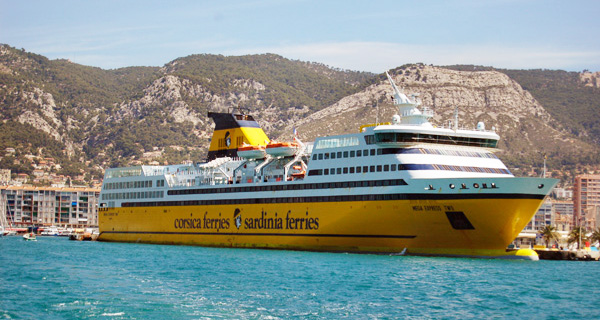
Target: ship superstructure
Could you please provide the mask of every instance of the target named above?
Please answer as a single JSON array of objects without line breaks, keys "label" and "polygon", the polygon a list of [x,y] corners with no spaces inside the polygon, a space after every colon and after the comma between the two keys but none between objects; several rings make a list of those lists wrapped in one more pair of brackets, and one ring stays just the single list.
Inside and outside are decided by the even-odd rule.
[{"label": "ship superstructure", "polygon": [[456,121],[446,128],[437,128],[428,123],[433,114],[429,109],[419,110],[418,97],[405,95],[388,75],[398,112],[389,123],[361,127],[357,133],[317,138],[313,143],[304,143],[296,138],[291,142],[270,141],[253,118],[242,113],[208,113],[216,125],[207,162],[164,166],[145,166],[110,169],[106,171],[100,202],[100,240],[233,247],[267,248],[325,251],[394,253],[458,256],[536,258],[535,252],[528,250],[506,252],[505,248],[525,226],[556,182],[552,179],[515,177],[495,154],[499,137],[494,131],[487,131],[481,122],[475,130],[460,130]]}]

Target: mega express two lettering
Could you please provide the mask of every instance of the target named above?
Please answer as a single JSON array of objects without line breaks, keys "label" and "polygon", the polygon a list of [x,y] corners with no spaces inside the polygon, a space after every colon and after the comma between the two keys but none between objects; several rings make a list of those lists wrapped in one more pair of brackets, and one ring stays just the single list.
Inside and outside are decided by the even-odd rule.
[{"label": "mega express two lettering", "polygon": [[289,209],[285,215],[281,216],[276,212],[272,215],[261,209],[260,217],[243,217],[242,211],[237,207],[233,214],[232,218],[223,218],[220,212],[217,217],[210,217],[207,211],[202,218],[179,218],[174,220],[174,229],[195,229],[216,230],[229,229],[233,224],[237,229],[260,230],[319,230],[319,218],[310,216],[308,210],[303,214],[295,214]]}]

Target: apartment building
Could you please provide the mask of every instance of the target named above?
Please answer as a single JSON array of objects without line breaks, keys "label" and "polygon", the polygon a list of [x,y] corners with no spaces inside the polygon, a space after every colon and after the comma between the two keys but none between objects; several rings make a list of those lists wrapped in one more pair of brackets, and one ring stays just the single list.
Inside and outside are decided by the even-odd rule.
[{"label": "apartment building", "polygon": [[46,226],[91,227],[98,226],[98,202],[100,189],[90,188],[63,188],[41,187],[11,186],[0,186],[0,213],[6,215],[8,221],[15,227],[24,227],[32,225],[39,226]]},{"label": "apartment building", "polygon": [[596,174],[586,174],[576,176],[573,189],[573,207],[574,205],[573,222],[573,226],[580,226],[580,225],[589,231],[593,230],[598,226],[597,222],[600,222],[600,175]]}]

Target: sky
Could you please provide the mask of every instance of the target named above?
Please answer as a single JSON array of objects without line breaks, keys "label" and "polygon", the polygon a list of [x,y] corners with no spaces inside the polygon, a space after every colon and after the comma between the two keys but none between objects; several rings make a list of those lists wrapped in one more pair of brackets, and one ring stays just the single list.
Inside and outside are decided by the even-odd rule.
[{"label": "sky", "polygon": [[409,63],[421,63],[437,65],[468,64],[514,69],[557,69],[571,71],[600,71],[600,0],[448,0],[444,1],[422,0],[418,1],[392,0],[337,1],[333,0],[253,0],[189,1],[177,0],[161,1],[116,0],[82,1],[0,0],[0,42],[54,59],[69,59],[75,63],[109,69],[131,66],[162,66],[175,59],[194,54],[220,54],[228,56],[268,53],[275,53],[290,59],[317,62],[337,68],[378,73]]}]

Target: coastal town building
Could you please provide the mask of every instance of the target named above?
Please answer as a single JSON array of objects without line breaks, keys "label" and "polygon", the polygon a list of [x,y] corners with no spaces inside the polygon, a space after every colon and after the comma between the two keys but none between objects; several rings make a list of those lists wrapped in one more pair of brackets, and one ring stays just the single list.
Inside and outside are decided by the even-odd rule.
[{"label": "coastal town building", "polygon": [[573,222],[573,226],[581,226],[589,231],[593,230],[598,226],[596,222],[600,222],[600,217],[598,217],[600,210],[600,174],[584,174],[576,177],[573,189],[573,203],[574,207]]},{"label": "coastal town building", "polygon": [[9,169],[0,169],[0,185],[7,185],[10,183],[11,179],[11,170]]},{"label": "coastal town building", "polygon": [[542,204],[536,213],[512,244],[521,248],[532,248],[534,245],[542,243],[542,237],[540,232],[547,225],[553,226],[560,236],[561,242],[565,242],[573,226],[573,202],[570,200],[559,200],[548,197]]},{"label": "coastal town building", "polygon": [[552,196],[557,199],[572,199],[573,197],[573,192],[572,188],[554,188],[552,192]]},{"label": "coastal town building", "polygon": [[552,208],[553,208],[551,199],[547,198],[542,204],[536,213],[531,219],[527,225],[523,230],[525,232],[536,232],[542,229],[547,225],[552,224]]},{"label": "coastal town building", "polygon": [[547,198],[542,204],[536,213],[524,229],[523,232],[536,232],[543,229],[547,225],[552,225],[559,231],[564,231],[568,232],[572,229],[573,213],[573,202],[568,200],[558,200],[550,198]]},{"label": "coastal town building", "polygon": [[0,214],[5,214],[9,222],[15,227],[42,226],[60,226],[81,228],[86,227],[96,227],[98,223],[98,201],[100,189],[92,188],[62,188],[15,186],[0,186]]},{"label": "coastal town building", "polygon": [[552,225],[555,226],[556,230],[560,232],[570,232],[573,226],[573,202],[569,200],[552,200],[553,208]]}]

